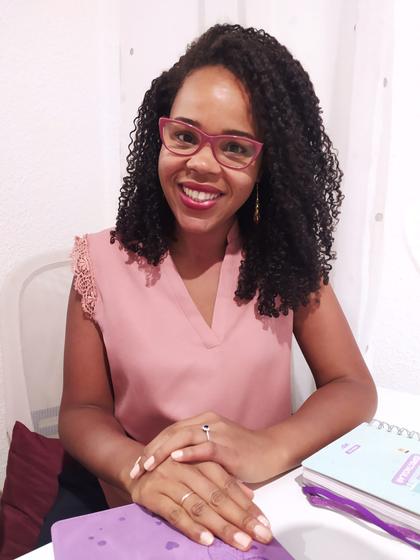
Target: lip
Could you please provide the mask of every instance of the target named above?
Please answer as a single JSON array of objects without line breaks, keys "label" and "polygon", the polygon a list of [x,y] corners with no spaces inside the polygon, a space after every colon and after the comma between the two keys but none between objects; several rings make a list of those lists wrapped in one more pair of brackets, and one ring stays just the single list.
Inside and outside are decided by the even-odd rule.
[{"label": "lip", "polygon": [[202,192],[206,192],[212,194],[223,194],[212,186],[199,184],[188,182],[178,183],[178,190],[180,199],[183,204],[188,208],[192,210],[205,211],[215,206],[220,198],[220,196],[213,200],[203,201],[199,202],[195,201],[190,198],[183,192],[182,188],[183,186],[190,189]]}]

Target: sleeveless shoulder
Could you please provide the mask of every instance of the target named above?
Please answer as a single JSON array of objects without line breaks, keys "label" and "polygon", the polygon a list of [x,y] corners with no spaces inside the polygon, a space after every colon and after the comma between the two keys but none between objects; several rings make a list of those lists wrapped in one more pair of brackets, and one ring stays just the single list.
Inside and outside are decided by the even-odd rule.
[{"label": "sleeveless shoulder", "polygon": [[74,277],[73,286],[81,297],[81,302],[83,311],[90,319],[94,319],[95,311],[95,307],[97,299],[97,288],[89,254],[88,239],[86,234],[81,237],[76,236],[73,249],[71,254]]}]

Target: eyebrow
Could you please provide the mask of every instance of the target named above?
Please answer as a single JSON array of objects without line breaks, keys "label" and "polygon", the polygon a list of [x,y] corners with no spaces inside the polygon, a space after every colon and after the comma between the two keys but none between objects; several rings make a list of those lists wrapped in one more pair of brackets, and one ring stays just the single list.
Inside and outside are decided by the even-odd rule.
[{"label": "eyebrow", "polygon": [[[255,136],[250,133],[248,133],[244,131],[233,129],[226,129],[222,131],[222,135],[232,135],[245,137],[254,140],[256,140]],[[202,128],[201,127],[199,122],[185,117],[180,116],[178,117],[174,117],[175,119],[186,123],[194,126],[198,128]]]}]

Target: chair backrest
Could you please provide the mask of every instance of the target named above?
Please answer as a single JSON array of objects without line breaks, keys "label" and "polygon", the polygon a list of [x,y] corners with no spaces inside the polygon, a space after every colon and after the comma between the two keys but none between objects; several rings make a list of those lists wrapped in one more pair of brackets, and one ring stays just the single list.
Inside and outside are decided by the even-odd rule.
[{"label": "chair backrest", "polygon": [[294,413],[303,403],[316,389],[314,379],[310,369],[295,339],[293,337],[292,346],[291,384],[291,396],[292,412]]},{"label": "chair backrest", "polygon": [[70,251],[46,253],[31,259],[14,271],[7,278],[0,296],[0,339],[5,396],[6,424],[7,432],[10,440],[14,423],[17,419],[38,433],[53,437],[57,436],[58,412],[62,388],[63,347],[64,341],[67,301],[72,279]]}]

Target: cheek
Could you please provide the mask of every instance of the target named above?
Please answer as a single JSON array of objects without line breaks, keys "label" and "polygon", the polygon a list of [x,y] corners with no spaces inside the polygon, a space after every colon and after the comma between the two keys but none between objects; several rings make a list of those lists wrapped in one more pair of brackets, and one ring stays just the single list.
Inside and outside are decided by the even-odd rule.
[{"label": "cheek", "polygon": [[159,178],[161,183],[163,183],[164,179],[167,174],[167,159],[166,154],[163,148],[162,148],[159,155],[158,164],[158,172]]},{"label": "cheek", "polygon": [[173,179],[176,175],[183,167],[182,158],[175,157],[162,147],[159,157],[158,162],[158,173],[161,186],[165,189]]},{"label": "cheek", "polygon": [[253,175],[244,175],[240,177],[231,177],[230,183],[232,186],[234,194],[237,199],[243,203],[247,200],[253,191],[256,179]]}]

